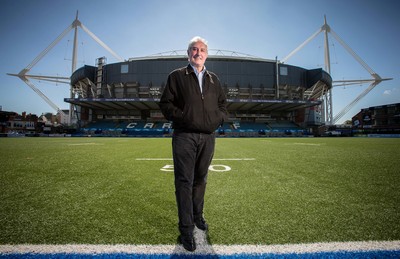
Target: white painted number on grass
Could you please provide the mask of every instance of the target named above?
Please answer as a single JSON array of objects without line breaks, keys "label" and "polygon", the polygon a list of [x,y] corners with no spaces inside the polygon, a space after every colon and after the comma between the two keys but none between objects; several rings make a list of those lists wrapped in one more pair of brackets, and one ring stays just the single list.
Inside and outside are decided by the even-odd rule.
[{"label": "white painted number on grass", "polygon": [[220,172],[224,172],[232,170],[231,169],[231,167],[224,165],[210,165],[209,168],[210,171]]},{"label": "white painted number on grass", "polygon": [[[231,170],[231,167],[230,167],[226,165],[210,165],[209,168],[210,171],[221,172],[226,172]],[[168,172],[173,172],[174,170],[174,169],[173,165],[166,165],[159,170],[163,171]]]},{"label": "white painted number on grass", "polygon": [[170,172],[174,171],[173,165],[166,165],[159,170],[169,172],[172,171]]}]

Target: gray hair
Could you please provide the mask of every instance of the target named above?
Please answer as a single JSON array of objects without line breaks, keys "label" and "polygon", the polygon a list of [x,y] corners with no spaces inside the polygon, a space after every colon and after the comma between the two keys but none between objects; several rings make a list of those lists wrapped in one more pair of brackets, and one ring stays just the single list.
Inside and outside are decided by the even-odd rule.
[{"label": "gray hair", "polygon": [[196,43],[198,42],[202,42],[206,47],[208,52],[208,43],[205,39],[198,36],[196,36],[194,37],[189,41],[188,50]]}]

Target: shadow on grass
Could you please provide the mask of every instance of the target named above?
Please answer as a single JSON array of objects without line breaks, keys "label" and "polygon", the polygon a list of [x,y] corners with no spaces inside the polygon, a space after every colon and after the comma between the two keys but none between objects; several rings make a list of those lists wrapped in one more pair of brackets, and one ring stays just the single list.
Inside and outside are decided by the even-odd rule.
[{"label": "shadow on grass", "polygon": [[207,231],[204,231],[200,230],[196,227],[195,226],[194,232],[194,236],[196,244],[196,249],[194,252],[190,252],[184,249],[182,245],[180,244],[176,244],[174,251],[170,258],[205,258],[218,258],[212,246],[212,244]]}]

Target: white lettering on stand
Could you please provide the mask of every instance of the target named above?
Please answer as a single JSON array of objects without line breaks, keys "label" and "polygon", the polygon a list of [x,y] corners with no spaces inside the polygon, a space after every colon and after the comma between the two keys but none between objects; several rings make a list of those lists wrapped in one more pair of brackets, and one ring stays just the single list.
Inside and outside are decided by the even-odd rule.
[{"label": "white lettering on stand", "polygon": [[136,122],[131,122],[133,123],[129,123],[126,127],[127,128],[134,128],[138,125],[137,124]]},{"label": "white lettering on stand", "polygon": [[154,124],[155,123],[146,123],[144,127],[145,129],[148,128],[153,128]]}]

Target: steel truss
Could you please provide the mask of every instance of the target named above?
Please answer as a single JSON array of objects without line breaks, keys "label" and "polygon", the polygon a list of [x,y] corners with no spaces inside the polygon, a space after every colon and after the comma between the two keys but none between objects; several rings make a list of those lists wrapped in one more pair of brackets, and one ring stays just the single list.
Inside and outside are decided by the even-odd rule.
[{"label": "steel truss", "polygon": [[[74,30],[74,38],[72,58],[72,62],[71,75],[76,69],[78,50],[78,35],[77,31],[79,27],[88,34],[88,35],[116,58],[121,61],[125,60],[118,55],[94,34],[85,26],[79,21],[78,16],[78,11],[77,11],[75,20],[45,49],[25,68],[21,70],[18,74],[14,74],[8,73],[8,75],[19,77],[23,81],[60,115],[64,118],[68,115],[68,124],[70,125],[74,116],[74,112],[73,105],[70,105],[69,114],[66,114],[53,102],[41,91],[28,79],[40,80],[66,84],[70,84],[70,77],[49,76],[39,75],[31,75],[27,73],[45,56],[49,53],[51,49],[55,46],[72,30]],[[70,95],[73,99],[74,93],[72,87],[70,89]]]},{"label": "steel truss", "polygon": [[337,33],[335,33],[327,23],[325,15],[324,18],[324,23],[317,31],[290,53],[286,57],[279,62],[284,63],[291,57],[300,50],[322,32],[324,33],[324,48],[325,70],[331,75],[330,64],[330,57],[329,44],[328,33],[330,33],[344,48],[366,71],[371,75],[372,79],[348,80],[333,80],[333,87],[338,86],[358,84],[370,83],[369,87],[366,89],[358,96],[339,112],[333,117],[332,96],[332,89],[330,89],[321,97],[325,106],[323,110],[325,111],[325,124],[330,125],[334,124],[339,120],[353,107],[376,86],[383,81],[388,80],[392,80],[392,78],[382,78],[368,66],[366,62],[365,62],[341,39]]}]

